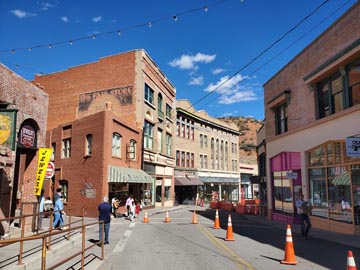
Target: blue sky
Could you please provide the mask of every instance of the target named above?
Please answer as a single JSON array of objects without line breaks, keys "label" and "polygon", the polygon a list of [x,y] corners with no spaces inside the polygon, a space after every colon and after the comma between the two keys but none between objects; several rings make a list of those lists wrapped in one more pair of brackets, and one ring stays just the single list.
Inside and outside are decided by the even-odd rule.
[{"label": "blue sky", "polygon": [[102,57],[136,49],[145,49],[166,76],[177,89],[177,99],[188,99],[194,106],[196,110],[205,110],[213,117],[233,116],[249,116],[263,121],[264,113],[263,84],[267,81],[356,2],[356,0],[229,0],[198,1],[174,0],[130,1],[108,0],[97,1],[73,0],[46,0],[42,1],[30,0],[0,0],[0,62],[27,80],[32,80],[35,73],[50,73],[63,70],[75,66],[96,61]]}]

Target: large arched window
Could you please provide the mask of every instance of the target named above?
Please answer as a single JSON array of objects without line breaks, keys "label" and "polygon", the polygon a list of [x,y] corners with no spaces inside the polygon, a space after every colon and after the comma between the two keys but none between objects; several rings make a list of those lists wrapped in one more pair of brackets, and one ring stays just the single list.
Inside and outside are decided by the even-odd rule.
[{"label": "large arched window", "polygon": [[113,133],[112,142],[112,157],[116,157],[121,158],[121,135],[119,133],[115,132]]}]

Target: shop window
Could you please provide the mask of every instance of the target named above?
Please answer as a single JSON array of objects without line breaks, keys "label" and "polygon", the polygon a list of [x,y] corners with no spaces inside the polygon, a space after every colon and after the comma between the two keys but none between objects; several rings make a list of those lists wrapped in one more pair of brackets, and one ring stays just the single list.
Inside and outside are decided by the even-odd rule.
[{"label": "shop window", "polygon": [[171,200],[171,186],[165,186],[164,189],[164,200],[167,201]]},{"label": "shop window", "polygon": [[280,213],[284,215],[290,216],[294,216],[294,206],[293,191],[294,189],[293,184],[293,180],[291,179],[286,178],[286,171],[280,171],[278,172],[273,172],[274,186],[274,204],[275,212]]},{"label": "shop window", "polygon": [[166,134],[166,155],[171,156],[171,150],[172,140],[172,136],[170,134]]},{"label": "shop window", "polygon": [[323,168],[316,168],[314,169],[310,169],[309,171],[310,189],[310,198],[312,198],[312,203],[314,208],[311,215],[323,218],[328,218],[328,210],[327,189],[325,169]]},{"label": "shop window", "polygon": [[350,101],[350,106],[354,106],[360,104],[360,59],[358,59],[358,60],[349,65],[348,80],[349,87]]},{"label": "shop window", "polygon": [[324,165],[325,159],[325,149],[323,145],[322,145],[309,152],[309,162],[310,160],[309,166],[319,166]]},{"label": "shop window", "polygon": [[153,142],[154,138],[153,136],[154,130],[153,132],[154,126],[154,125],[149,122],[145,121],[144,126],[144,148],[150,150],[154,149],[153,148]]},{"label": "shop window", "polygon": [[66,180],[61,180],[60,179],[59,184],[62,189],[62,194],[64,198],[64,202],[68,202],[69,198],[68,197],[68,181]]}]

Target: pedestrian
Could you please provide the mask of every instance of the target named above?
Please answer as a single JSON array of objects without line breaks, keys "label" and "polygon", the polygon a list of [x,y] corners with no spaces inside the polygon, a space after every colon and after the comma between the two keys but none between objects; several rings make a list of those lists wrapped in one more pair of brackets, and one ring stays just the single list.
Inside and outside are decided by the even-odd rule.
[{"label": "pedestrian", "polygon": [[54,230],[57,226],[61,231],[63,229],[67,229],[67,227],[64,227],[64,223],[62,215],[64,210],[64,208],[63,199],[61,195],[55,202],[54,209],[54,215],[53,228]]},{"label": "pedestrian", "polygon": [[134,202],[132,195],[133,194],[130,194],[126,201],[126,205],[125,203],[127,210],[127,217],[131,216],[130,215],[130,208],[132,204],[133,200]]},{"label": "pedestrian", "polygon": [[117,216],[117,210],[119,206],[119,202],[120,203],[118,199],[114,196],[112,199],[112,213],[115,219]]},{"label": "pedestrian", "polygon": [[135,201],[133,200],[129,210],[129,214],[128,218],[130,221],[134,221],[132,220],[136,217],[135,210],[136,212]]},{"label": "pedestrian", "polygon": [[39,209],[38,224],[37,229],[39,230],[43,230],[42,226],[42,222],[44,214],[45,206],[45,199],[44,195],[45,191],[44,189],[41,189],[41,194],[39,200]]},{"label": "pedestrian", "polygon": [[297,212],[300,217],[301,221],[301,232],[303,240],[308,238],[308,234],[312,225],[310,219],[309,215],[310,215],[312,207],[311,206],[309,202],[305,201],[304,200],[304,195],[301,193],[300,192],[299,198],[296,202]]},{"label": "pedestrian", "polygon": [[98,209],[99,215],[98,219],[99,221],[103,221],[104,227],[105,240],[103,237],[102,223],[99,223],[99,241],[101,241],[103,243],[104,240],[104,245],[109,244],[109,235],[111,216],[112,207],[109,203],[109,200],[107,196],[105,196],[102,203],[98,205]]},{"label": "pedestrian", "polygon": [[54,199],[53,197],[54,201],[54,205],[56,201],[56,200],[60,198],[62,195],[62,189],[63,188],[59,187],[56,189],[56,193],[54,195]]}]

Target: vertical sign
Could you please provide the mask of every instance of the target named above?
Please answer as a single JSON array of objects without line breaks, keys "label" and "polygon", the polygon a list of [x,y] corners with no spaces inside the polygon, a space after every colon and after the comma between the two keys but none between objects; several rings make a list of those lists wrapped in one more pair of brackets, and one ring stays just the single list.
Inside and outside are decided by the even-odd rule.
[{"label": "vertical sign", "polygon": [[38,165],[36,179],[34,193],[34,195],[39,196],[40,196],[45,176],[45,175],[52,152],[52,149],[50,148],[39,148],[38,159]]}]

